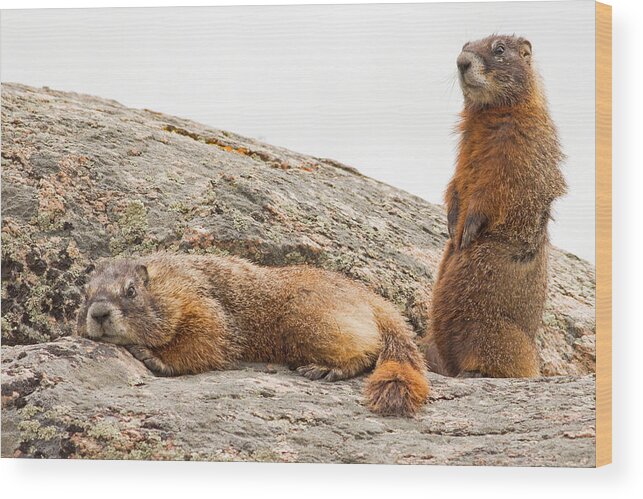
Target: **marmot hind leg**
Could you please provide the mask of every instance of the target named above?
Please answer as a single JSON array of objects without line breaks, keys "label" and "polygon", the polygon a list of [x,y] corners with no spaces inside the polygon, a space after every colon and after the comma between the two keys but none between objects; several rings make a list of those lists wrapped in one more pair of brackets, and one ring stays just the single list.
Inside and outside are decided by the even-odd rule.
[{"label": "marmot hind leg", "polygon": [[458,363],[459,370],[458,377],[526,378],[540,376],[539,360],[535,341],[515,325],[507,321],[502,321],[494,324],[473,324],[469,325],[467,334],[462,336],[463,345],[460,349]]},{"label": "marmot hind leg", "polygon": [[430,372],[436,373],[445,376],[449,376],[449,371],[439,351],[436,343],[434,334],[430,331],[423,337],[418,340],[418,348],[425,358],[426,366]]},{"label": "marmot hind leg", "polygon": [[348,362],[344,365],[334,367],[312,363],[301,366],[295,369],[298,373],[311,380],[338,381],[352,378],[364,372],[372,367],[375,362],[375,358],[364,357],[360,357]]},{"label": "marmot hind leg", "polygon": [[290,357],[298,359],[294,367],[298,373],[312,380],[337,381],[354,377],[374,367],[380,347],[380,336],[370,308],[361,303],[348,308],[342,303],[338,310],[325,311],[321,314],[315,310],[308,314],[314,318],[304,324],[300,322],[295,323],[289,333],[284,335],[287,340],[287,347],[291,349]]}]

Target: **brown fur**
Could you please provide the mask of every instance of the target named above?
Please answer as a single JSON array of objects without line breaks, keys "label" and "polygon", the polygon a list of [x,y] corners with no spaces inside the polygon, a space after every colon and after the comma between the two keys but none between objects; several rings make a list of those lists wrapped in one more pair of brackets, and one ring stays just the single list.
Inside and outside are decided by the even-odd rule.
[{"label": "brown fur", "polygon": [[530,43],[522,38],[494,36],[475,42],[466,43],[458,60],[465,103],[459,128],[461,135],[455,173],[446,191],[449,236],[434,288],[429,330],[422,343],[429,365],[453,376],[530,377],[539,375],[539,362],[534,337],[541,324],[546,291],[548,242],[547,226],[552,202],[565,192],[565,183],[558,166],[563,159],[554,125],[550,117],[538,77],[532,66]]},{"label": "brown fur", "polygon": [[137,259],[109,261],[97,269],[88,286],[86,301],[79,315],[78,334],[96,339],[126,345],[130,351],[156,374],[169,376],[228,368],[238,361],[284,363],[308,378],[332,381],[353,377],[375,367],[375,372],[367,382],[366,391],[369,408],[383,415],[410,415],[416,412],[426,400],[428,389],[422,357],[413,341],[413,332],[395,307],[360,284],[334,273],[306,266],[271,268],[260,267],[238,258],[207,256],[157,254]]}]

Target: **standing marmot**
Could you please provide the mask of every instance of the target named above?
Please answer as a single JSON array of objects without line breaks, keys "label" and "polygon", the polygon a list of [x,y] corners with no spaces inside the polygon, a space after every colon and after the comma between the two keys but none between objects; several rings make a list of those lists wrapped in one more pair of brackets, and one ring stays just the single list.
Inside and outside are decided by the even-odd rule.
[{"label": "standing marmot", "polygon": [[228,368],[237,361],[284,363],[310,379],[333,381],[353,377],[375,366],[375,370],[367,381],[365,390],[370,409],[382,415],[412,415],[426,401],[428,390],[423,359],[413,340],[413,332],[395,307],[360,284],[334,273],[305,266],[274,268],[259,267],[241,259],[209,256],[155,254],[137,259],[109,261],[98,267],[88,285],[86,299],[78,317],[78,335],[127,346],[132,354],[158,375],[169,376]]},{"label": "standing marmot", "polygon": [[449,237],[433,292],[429,330],[422,347],[432,369],[439,365],[448,375],[504,377],[530,377],[539,375],[539,363],[534,337],[541,324],[546,293],[548,241],[547,227],[552,202],[565,193],[566,185],[559,168],[563,156],[540,83],[531,61],[532,49],[530,41],[512,36],[493,36],[465,44],[457,60],[464,103],[459,129],[461,136],[455,173],[446,191]]}]

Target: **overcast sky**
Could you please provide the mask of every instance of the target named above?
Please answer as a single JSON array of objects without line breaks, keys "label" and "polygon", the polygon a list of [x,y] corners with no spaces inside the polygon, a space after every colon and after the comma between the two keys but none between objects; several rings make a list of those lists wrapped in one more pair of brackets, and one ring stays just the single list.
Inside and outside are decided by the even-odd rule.
[{"label": "overcast sky", "polygon": [[131,107],[148,108],[191,119],[305,153],[333,158],[358,168],[362,172],[434,202],[442,202],[442,193],[453,171],[456,137],[452,132],[463,100],[457,83],[455,60],[464,42],[494,33],[516,33],[532,41],[534,57],[545,83],[553,118],[557,122],[567,160],[563,169],[571,191],[555,205],[555,223],[550,227],[554,244],[594,262],[594,1],[579,0],[566,2],[428,4],[117,9],[1,11],[1,80],[87,93],[115,99]]}]

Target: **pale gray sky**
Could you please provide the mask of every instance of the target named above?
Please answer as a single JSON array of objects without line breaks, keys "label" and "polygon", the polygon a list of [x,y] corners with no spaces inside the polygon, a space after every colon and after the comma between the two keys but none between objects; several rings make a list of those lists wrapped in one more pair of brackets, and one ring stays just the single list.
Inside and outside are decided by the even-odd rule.
[{"label": "pale gray sky", "polygon": [[530,39],[568,159],[563,169],[571,192],[556,204],[551,233],[554,244],[594,262],[594,1],[578,0],[565,2],[521,2],[295,6],[1,11],[0,79],[109,97],[131,107],[148,108],[184,117],[308,154],[333,158],[356,167],[364,173],[434,202],[442,202],[442,193],[452,173],[457,137],[452,133],[462,101],[456,78],[455,60],[464,42],[494,33],[515,33]]}]

